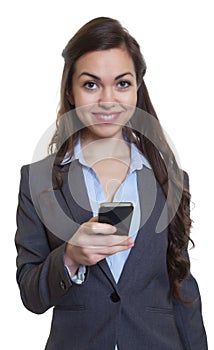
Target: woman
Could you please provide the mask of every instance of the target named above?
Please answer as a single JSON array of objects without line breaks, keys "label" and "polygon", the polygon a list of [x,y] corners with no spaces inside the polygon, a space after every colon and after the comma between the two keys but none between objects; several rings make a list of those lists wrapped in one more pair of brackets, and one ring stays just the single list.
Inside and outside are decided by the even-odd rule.
[{"label": "woman", "polygon": [[[191,274],[187,249],[190,238],[191,220],[189,210],[190,197],[187,174],[180,170],[173,154],[165,138],[150,100],[143,77],[146,71],[146,65],[137,42],[116,20],[103,17],[91,21],[81,28],[69,42],[63,52],[65,62],[61,87],[61,98],[57,121],[57,128],[50,145],[52,155],[39,162],[23,167],[22,171],[17,221],[16,245],[18,250],[17,265],[17,277],[24,305],[33,312],[42,313],[54,306],[52,325],[46,349],[63,349],[94,350],[99,349],[144,350],[204,350],[208,348],[201,312],[200,296],[197,284]],[[116,227],[109,224],[98,222],[97,218],[100,202],[118,202],[130,201],[135,205],[130,229],[125,236],[119,236]]]}]

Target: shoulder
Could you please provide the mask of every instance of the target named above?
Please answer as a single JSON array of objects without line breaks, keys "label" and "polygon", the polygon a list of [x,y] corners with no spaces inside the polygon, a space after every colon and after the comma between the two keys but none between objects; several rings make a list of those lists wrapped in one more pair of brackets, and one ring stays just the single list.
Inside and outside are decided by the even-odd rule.
[{"label": "shoulder", "polygon": [[53,154],[54,155],[50,155],[38,161],[23,165],[21,168],[21,174],[25,174],[30,172],[31,170],[32,169],[36,171],[36,170],[45,169],[47,170],[51,168],[52,169],[54,163],[55,155]]},{"label": "shoulder", "polygon": [[52,187],[53,171],[54,162],[55,158],[55,155],[51,155],[46,157],[39,161],[24,165],[21,168],[21,185],[30,187],[31,191],[34,191],[39,192]]},{"label": "shoulder", "polygon": [[[56,176],[56,169],[54,169],[55,153],[46,157],[39,161],[24,165],[21,168],[21,183],[27,183],[30,187],[32,191],[36,190],[36,193],[42,192],[46,189],[52,189],[54,185]],[[76,161],[72,161],[71,163],[57,166],[57,171],[61,172],[62,176],[70,170],[75,167]]]}]

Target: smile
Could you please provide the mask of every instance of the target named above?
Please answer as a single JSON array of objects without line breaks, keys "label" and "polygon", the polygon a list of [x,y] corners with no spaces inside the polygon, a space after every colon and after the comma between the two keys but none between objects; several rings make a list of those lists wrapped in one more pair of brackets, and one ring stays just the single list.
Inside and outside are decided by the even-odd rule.
[{"label": "smile", "polygon": [[118,113],[107,114],[97,113],[93,113],[93,115],[98,121],[110,123],[110,122],[114,122],[120,117],[121,113],[122,112],[116,112]]}]

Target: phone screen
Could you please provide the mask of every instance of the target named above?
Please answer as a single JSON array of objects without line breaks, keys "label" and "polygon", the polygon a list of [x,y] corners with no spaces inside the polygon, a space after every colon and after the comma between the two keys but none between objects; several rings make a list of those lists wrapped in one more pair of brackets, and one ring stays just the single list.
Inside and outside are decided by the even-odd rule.
[{"label": "phone screen", "polygon": [[121,235],[128,235],[132,218],[133,212],[133,204],[130,202],[109,202],[105,203],[101,203],[100,205],[98,217],[98,221],[102,223],[107,223],[112,225],[116,227],[117,229],[116,233],[114,234]]}]

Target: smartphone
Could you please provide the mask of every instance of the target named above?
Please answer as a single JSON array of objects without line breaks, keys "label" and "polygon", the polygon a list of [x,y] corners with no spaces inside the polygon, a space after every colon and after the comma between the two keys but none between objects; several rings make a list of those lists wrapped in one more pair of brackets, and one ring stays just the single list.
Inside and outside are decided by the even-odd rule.
[{"label": "smartphone", "polygon": [[105,202],[100,204],[98,216],[98,221],[102,223],[107,223],[112,225],[116,227],[118,229],[117,230],[115,234],[120,235],[128,235],[131,223],[133,212],[133,204],[130,202]]}]

